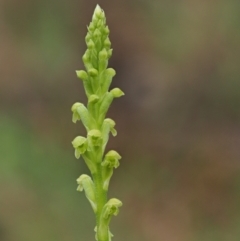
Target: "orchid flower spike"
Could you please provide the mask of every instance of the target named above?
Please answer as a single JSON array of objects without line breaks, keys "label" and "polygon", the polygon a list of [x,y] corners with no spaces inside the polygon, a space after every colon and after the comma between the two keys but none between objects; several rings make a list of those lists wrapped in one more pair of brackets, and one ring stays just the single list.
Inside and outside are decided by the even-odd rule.
[{"label": "orchid flower spike", "polygon": [[112,217],[117,215],[122,204],[121,201],[115,198],[108,200],[107,195],[110,180],[113,174],[113,170],[119,166],[119,161],[121,157],[119,153],[113,150],[109,151],[105,154],[105,150],[109,139],[110,133],[114,136],[118,134],[115,128],[115,121],[106,117],[113,100],[124,95],[123,91],[119,88],[109,89],[116,72],[113,68],[108,68],[108,63],[112,53],[111,42],[109,38],[110,31],[106,23],[106,17],[104,12],[98,4],[94,11],[85,40],[87,48],[82,58],[85,70],[76,70],[77,77],[82,80],[83,85],[87,98],[87,105],[77,102],[71,107],[72,115],[72,120],[74,123],[81,121],[86,130],[86,137],[78,136],[71,142],[75,151],[75,156],[78,160],[82,156],[90,172],[92,177],[83,174],[77,179],[78,191],[84,191],[87,198],[88,199],[96,217],[96,227],[95,229],[97,241],[110,241],[113,236],[109,227],[110,221]]}]

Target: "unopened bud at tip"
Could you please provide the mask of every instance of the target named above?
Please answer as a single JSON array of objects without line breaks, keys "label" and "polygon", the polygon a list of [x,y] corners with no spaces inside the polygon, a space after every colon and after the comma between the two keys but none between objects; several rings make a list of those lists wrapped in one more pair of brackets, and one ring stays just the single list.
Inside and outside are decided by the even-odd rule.
[{"label": "unopened bud at tip", "polygon": [[94,11],[94,15],[99,18],[100,18],[102,14],[102,10],[100,6],[97,4],[95,10]]}]

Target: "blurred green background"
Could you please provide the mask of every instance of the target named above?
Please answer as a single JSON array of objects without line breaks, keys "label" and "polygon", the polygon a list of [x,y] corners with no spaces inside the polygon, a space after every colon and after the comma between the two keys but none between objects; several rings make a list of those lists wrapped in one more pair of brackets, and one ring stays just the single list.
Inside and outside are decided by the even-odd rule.
[{"label": "blurred green background", "polygon": [[75,70],[83,68],[81,57],[85,50],[84,36],[97,2],[105,11],[111,32],[110,37],[114,50],[110,65],[118,72],[111,87],[120,87],[127,95],[113,103],[108,116],[117,122],[118,137],[110,139],[109,148],[118,150],[123,157],[120,168],[115,171],[110,187],[110,197],[120,198],[124,204],[118,217],[112,220],[111,229],[115,236],[114,241],[126,240],[139,241],[240,241],[240,52],[240,0],[210,0],[206,1],[188,0],[131,0],[98,1],[76,0],[67,1],[47,0],[1,0],[0,5],[0,226],[0,241],[59,241],[94,240],[94,218],[91,208],[84,195],[76,192],[76,179],[81,173],[89,173],[82,160],[75,160],[71,141],[78,134],[85,134],[82,124],[72,124],[70,108],[75,101],[86,102],[82,84],[75,76]]}]

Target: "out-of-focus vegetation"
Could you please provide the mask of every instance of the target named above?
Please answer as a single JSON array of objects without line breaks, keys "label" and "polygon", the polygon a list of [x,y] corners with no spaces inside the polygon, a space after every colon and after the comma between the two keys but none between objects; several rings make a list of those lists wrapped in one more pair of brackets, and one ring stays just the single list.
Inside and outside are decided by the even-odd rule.
[{"label": "out-of-focus vegetation", "polygon": [[0,4],[0,154],[0,241],[36,241],[40,240],[59,241],[91,240],[94,221],[91,209],[84,196],[77,193],[75,180],[80,173],[87,172],[83,162],[74,160],[71,142],[77,132],[85,133],[81,125],[72,125],[70,107],[77,100],[85,101],[82,87],[75,75],[75,70],[83,68],[81,58],[85,49],[84,36],[94,7],[98,2],[106,11],[114,52],[110,65],[118,71],[113,84],[125,90],[125,98],[114,103],[109,115],[116,121],[119,134],[117,139],[111,139],[109,148],[117,148],[123,157],[120,168],[115,173],[109,195],[121,198],[124,204],[118,219],[114,220],[111,228],[116,236],[114,240],[127,240],[150,241],[154,240],[179,241],[238,241],[240,237],[240,169],[239,165],[240,155],[240,67],[240,2],[235,0],[205,1],[139,1],[97,1],[15,0],[3,0]]}]

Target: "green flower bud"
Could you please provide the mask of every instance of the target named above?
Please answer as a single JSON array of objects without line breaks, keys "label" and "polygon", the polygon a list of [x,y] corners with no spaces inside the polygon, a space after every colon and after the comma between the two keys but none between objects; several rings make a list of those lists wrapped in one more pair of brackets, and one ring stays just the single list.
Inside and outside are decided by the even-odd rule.
[{"label": "green flower bud", "polygon": [[98,70],[97,70],[93,68],[92,68],[88,70],[89,76],[91,76],[90,81],[91,79],[91,85],[93,89],[94,92],[96,92],[99,87],[97,86],[99,86],[99,82],[97,76],[98,78]]},{"label": "green flower bud", "polygon": [[99,98],[99,96],[95,95],[91,95],[89,98],[89,103],[94,103],[98,102]]},{"label": "green flower bud", "polygon": [[107,35],[109,35],[110,31],[108,26],[106,26],[103,31],[105,31],[103,32]]},{"label": "green flower bud", "polygon": [[101,90],[102,94],[106,93],[108,90],[111,84],[113,78],[116,74],[116,72],[113,68],[109,68],[107,69],[101,74],[100,79]]},{"label": "green flower bud", "polygon": [[106,114],[112,102],[114,97],[112,93],[111,92],[107,92],[104,96],[101,102],[99,110],[100,115],[99,116],[99,120],[101,124],[102,120],[104,120]]},{"label": "green flower bud", "polygon": [[88,80],[88,73],[87,75],[86,71],[82,70],[77,70],[76,73],[78,78],[84,80]]},{"label": "green flower bud", "polygon": [[103,50],[99,52],[99,59],[102,60],[107,60],[108,56],[108,54],[105,48]]},{"label": "green flower bud", "polygon": [[100,19],[97,23],[97,28],[99,28],[103,25],[103,21],[101,20]]},{"label": "green flower bud", "polygon": [[110,48],[111,44],[110,39],[107,37],[104,42],[104,46],[107,48]]},{"label": "green flower bud", "polygon": [[92,88],[91,83],[89,80],[89,78],[87,72],[83,70],[76,70],[76,73],[78,78],[83,80],[83,84],[85,91],[87,95],[88,96],[92,94],[93,92]]},{"label": "green flower bud", "polygon": [[97,18],[101,18],[102,16],[102,10],[98,4],[97,4],[96,8],[95,8],[93,16]]},{"label": "green flower bud", "polygon": [[79,136],[75,138],[72,142],[72,144],[75,150],[75,156],[78,160],[79,159],[81,155],[85,153],[87,149],[87,139],[81,136]]},{"label": "green flower bud", "polygon": [[108,57],[109,59],[112,55],[113,49],[109,49],[108,52]]},{"label": "green flower bud", "polygon": [[93,117],[93,118],[97,118],[98,110],[98,105],[95,103],[98,103],[99,99],[99,96],[94,94],[92,95],[90,95],[88,99],[88,108]]},{"label": "green flower bud", "polygon": [[[91,34],[89,33],[88,32],[85,38],[85,41],[86,43],[90,41],[89,40],[91,39]],[[90,27],[90,26],[89,25],[89,27]]]},{"label": "green flower bud", "polygon": [[90,50],[87,49],[85,53],[82,58],[85,68],[88,70],[92,68],[92,64],[90,58],[91,54],[90,56]]},{"label": "green flower bud", "polygon": [[96,129],[94,129],[88,132],[88,137],[93,146],[100,146],[102,142],[102,135],[100,131]]},{"label": "green flower bud", "polygon": [[96,14],[97,7],[96,5],[94,12],[92,16],[92,21],[90,22],[95,24],[98,19],[97,15]]},{"label": "green flower bud", "polygon": [[84,63],[86,62],[90,62],[90,51],[87,49],[84,54],[82,58]]},{"label": "green flower bud", "polygon": [[89,29],[92,33],[95,29],[95,27],[93,23],[91,22],[88,28],[88,31]]},{"label": "green flower bud", "polygon": [[110,91],[113,95],[115,97],[113,98],[118,98],[124,95],[125,95],[123,91],[118,88],[115,88]]},{"label": "green flower bud", "polygon": [[106,70],[106,68],[108,64],[108,54],[105,48],[103,50],[99,52],[99,71],[102,72],[105,68]]},{"label": "green flower bud", "polygon": [[97,7],[95,9],[93,16],[94,20],[95,18],[98,19],[103,19],[101,20],[105,19],[105,14],[103,10],[103,9],[100,8],[98,4]]},{"label": "green flower bud", "polygon": [[92,77],[96,77],[98,75],[98,71],[96,69],[92,68],[88,70],[89,75]]},{"label": "green flower bud", "polygon": [[92,94],[93,92],[92,88],[91,83],[89,80],[88,74],[85,71],[81,70],[77,70],[76,73],[78,78],[82,79],[83,81],[84,88],[87,95],[88,96]]},{"label": "green flower bud", "polygon": [[94,68],[98,70],[98,62],[97,51],[95,47],[92,51],[91,49],[91,59],[93,68]]},{"label": "green flower bud", "polygon": [[106,23],[106,18],[104,10],[102,9],[101,19],[103,20],[103,25],[107,24]]},{"label": "green flower bud", "polygon": [[106,68],[106,74],[107,76],[114,77],[116,75],[116,71],[112,68],[108,68],[107,70]]},{"label": "green flower bud", "polygon": [[72,119],[73,123],[75,123],[79,120],[81,119],[81,118],[78,112],[77,113],[77,108],[82,104],[80,103],[76,103],[72,106],[71,111],[73,112]]},{"label": "green flower bud", "polygon": [[94,50],[95,45],[93,41],[92,40],[91,38],[87,43],[87,47],[92,50],[93,48]]},{"label": "green flower bud", "polygon": [[77,180],[78,187],[77,190],[80,191],[85,191],[85,194],[91,205],[95,213],[97,211],[97,207],[95,195],[95,189],[94,184],[91,178],[87,175],[83,174]]},{"label": "green flower bud", "polygon": [[94,37],[97,38],[101,37],[101,31],[100,33],[99,29],[95,29],[94,33],[93,34]]}]

